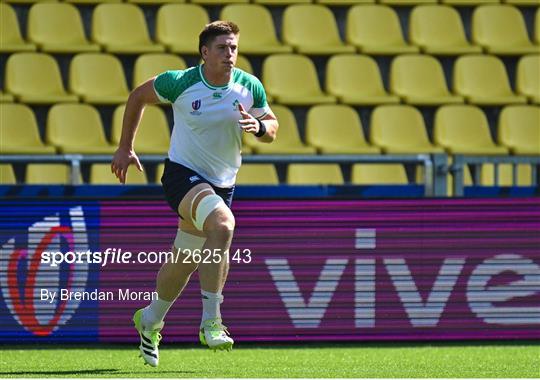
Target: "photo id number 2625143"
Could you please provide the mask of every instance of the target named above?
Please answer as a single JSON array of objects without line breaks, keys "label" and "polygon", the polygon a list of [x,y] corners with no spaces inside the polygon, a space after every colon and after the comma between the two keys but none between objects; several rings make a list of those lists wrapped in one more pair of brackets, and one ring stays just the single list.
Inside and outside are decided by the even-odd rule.
[{"label": "photo id number 2625143", "polygon": [[197,249],[193,250],[185,249],[181,251],[184,256],[182,263],[192,263],[196,264],[207,263],[220,263],[223,261],[230,263],[240,263],[249,264],[252,260],[250,249],[237,249],[233,251],[227,250],[223,251],[222,249],[202,249],[204,250]]}]

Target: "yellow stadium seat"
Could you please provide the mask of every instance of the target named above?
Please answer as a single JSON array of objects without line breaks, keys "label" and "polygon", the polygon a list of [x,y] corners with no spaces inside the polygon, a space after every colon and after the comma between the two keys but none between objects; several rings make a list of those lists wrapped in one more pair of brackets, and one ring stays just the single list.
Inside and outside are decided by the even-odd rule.
[{"label": "yellow stadium seat", "polygon": [[110,3],[119,3],[123,1],[121,0],[64,0],[65,2],[70,3],[86,5],[87,4],[91,4]]},{"label": "yellow stadium seat", "polygon": [[199,0],[190,0],[191,2],[192,3],[206,5],[216,5],[231,4],[245,3],[249,3],[249,0]]},{"label": "yellow stadium seat", "polygon": [[434,129],[434,142],[445,149],[451,154],[482,155],[503,155],[508,154],[508,148],[496,145],[493,140],[490,134],[488,121],[484,113],[480,108],[470,105],[453,105],[449,106],[444,106],[438,109],[435,116]]},{"label": "yellow stadium seat", "polygon": [[432,4],[437,3],[437,0],[379,0],[380,4],[385,4],[393,6],[406,6],[424,4]]},{"label": "yellow stadium seat", "polygon": [[3,185],[9,185],[16,184],[16,179],[14,171],[12,165],[8,164],[0,164],[0,184]]},{"label": "yellow stadium seat", "polygon": [[168,51],[175,53],[188,54],[199,54],[198,47],[198,37],[204,26],[210,22],[209,17],[205,9],[199,5],[193,4],[168,4],[161,6],[157,13],[156,30],[156,40],[167,47]]},{"label": "yellow stadium seat", "polygon": [[[519,164],[515,166],[517,171],[516,176],[516,186],[532,186],[531,174],[531,165],[525,164]],[[513,168],[511,164],[500,164],[498,167],[498,186],[513,186]],[[481,175],[480,177],[481,185],[486,186],[493,186],[497,185],[495,182],[495,168],[493,164],[483,164],[481,168]]]},{"label": "yellow stadium seat", "polygon": [[[142,119],[137,131],[134,148],[137,153],[156,154],[166,154],[168,150],[170,141],[170,133],[166,117],[164,112],[160,107],[152,105],[146,105]],[[117,107],[113,115],[112,132],[111,137],[112,143],[118,145],[121,139],[122,125],[125,108],[126,106],[122,105]]]},{"label": "yellow stadium seat", "polygon": [[[236,67],[251,74],[253,74],[253,69],[251,64],[249,60],[244,56],[239,54],[237,57]],[[267,94],[267,99],[270,103],[270,99],[269,101],[268,96]]]},{"label": "yellow stadium seat", "polygon": [[267,57],[263,63],[262,76],[266,91],[279,103],[287,105],[308,105],[315,104],[336,103],[336,97],[326,94],[321,90],[315,66],[311,60],[307,57],[302,55],[286,54],[275,54]]},{"label": "yellow stadium seat", "polygon": [[279,6],[283,5],[300,4],[308,4],[312,2],[312,0],[254,0],[254,3],[266,5],[271,6]]},{"label": "yellow stadium seat", "polygon": [[89,42],[85,36],[81,17],[78,10],[74,5],[65,3],[36,3],[30,9],[28,20],[28,39],[40,47],[40,50],[53,53],[96,52],[100,50],[100,46]]},{"label": "yellow stadium seat", "polygon": [[356,5],[362,3],[368,4],[375,3],[375,0],[315,0],[315,2],[319,4],[323,4],[329,6],[349,6]]},{"label": "yellow stadium seat", "polygon": [[46,141],[50,144],[55,146],[63,153],[100,154],[109,154],[115,152],[116,147],[108,143],[105,136],[100,116],[97,110],[92,106],[85,104],[57,104],[50,109],[47,120]]},{"label": "yellow stadium seat", "polygon": [[164,172],[164,166],[166,166],[162,163],[161,163],[157,165],[155,172],[155,183],[157,184],[161,184],[161,178]]},{"label": "yellow stadium seat", "polygon": [[324,55],[343,53],[354,53],[356,50],[354,46],[343,43],[340,38],[336,21],[333,14],[330,9],[323,5],[305,4],[299,4],[287,7],[284,12],[283,17],[282,32],[283,40],[288,44],[294,47],[296,51],[303,54]]},{"label": "yellow stadium seat", "polygon": [[519,6],[540,6],[540,0],[502,0],[504,3]]},{"label": "yellow stadium seat", "polygon": [[377,63],[372,57],[364,55],[343,54],[345,55],[335,55],[330,58],[327,65],[326,76],[326,91],[330,94],[335,95],[343,103],[354,105],[370,105],[400,103],[399,96],[391,95],[384,89],[382,80]]},{"label": "yellow stadium seat", "polygon": [[[69,164],[56,164],[53,163],[49,164],[28,164],[26,167],[25,184],[60,184],[67,185],[71,183],[71,170]],[[79,175],[79,183],[83,182]]]},{"label": "yellow stadium seat", "polygon": [[47,54],[41,53],[15,53],[8,58],[5,71],[5,86],[7,91],[15,96],[19,102],[34,104],[48,104],[62,102],[78,102],[78,96],[66,92],[63,85],[59,67],[57,63],[53,57]]},{"label": "yellow stadium seat", "polygon": [[260,142],[251,134],[244,133],[243,137],[244,145],[252,148],[253,151],[259,154],[315,154],[317,150],[313,147],[304,145],[300,138],[295,117],[291,110],[286,107],[278,105],[273,105],[272,110],[279,121],[279,128],[276,139],[275,141],[269,144]]},{"label": "yellow stadium seat", "polygon": [[522,15],[518,9],[513,6],[507,5],[484,5],[476,8],[473,14],[472,25],[472,38],[475,43],[484,47],[488,52],[493,54],[518,55],[529,53],[540,52],[540,47],[533,45],[528,36],[524,20]]},{"label": "yellow stadium seat", "polygon": [[441,1],[443,4],[447,4],[453,6],[472,6],[486,4],[496,4],[500,2],[500,0],[443,0]]},{"label": "yellow stadium seat", "polygon": [[414,53],[419,51],[418,47],[407,44],[404,39],[400,23],[397,15],[392,8],[384,5],[356,5],[349,10],[347,15],[346,34],[346,38],[347,42],[356,46],[364,53],[375,55],[389,55],[405,53]]},{"label": "yellow stadium seat", "polygon": [[[101,185],[119,185],[121,184],[114,174],[111,171],[111,164],[92,164],[90,170],[90,184]],[[148,183],[146,172],[139,171],[135,165],[130,165],[127,172],[126,177],[126,185],[144,185]]]},{"label": "yellow stadium seat", "polygon": [[518,64],[517,70],[516,89],[519,94],[527,96],[531,101],[537,104],[540,104],[540,55],[528,55],[521,58]]},{"label": "yellow stadium seat", "polygon": [[92,20],[92,39],[103,46],[106,51],[118,54],[130,54],[152,52],[160,52],[164,51],[164,47],[150,40],[148,29],[142,10],[134,4],[99,4],[94,10]]},{"label": "yellow stadium seat", "polygon": [[321,154],[379,154],[381,149],[369,145],[365,140],[360,119],[357,113],[352,107],[343,105],[319,105],[311,108],[308,112],[306,120],[306,142],[310,145],[316,147]]},{"label": "yellow stadium seat", "polygon": [[469,103],[480,105],[494,105],[526,103],[526,97],[517,95],[512,91],[504,65],[501,60],[494,56],[486,55],[466,55],[458,58],[454,64],[453,85],[454,91],[458,94],[464,96]]},{"label": "yellow stadium seat", "polygon": [[390,88],[393,93],[403,98],[406,103],[417,105],[423,105],[427,106],[454,103],[463,103],[463,97],[451,94],[448,89],[442,67],[438,60],[431,56],[415,54],[397,56],[392,63],[390,73]]},{"label": "yellow stadium seat", "polygon": [[535,19],[534,38],[537,45],[540,45],[540,8],[538,8],[536,12]]},{"label": "yellow stadium seat", "polygon": [[187,68],[185,61],[180,57],[178,55],[162,53],[151,53],[140,55],[135,62],[132,86],[134,88],[151,78],[159,74],[169,70],[183,70]]},{"label": "yellow stadium seat", "polygon": [[4,0],[1,2],[4,2],[16,4],[30,4],[42,2],[56,2],[59,0]]},{"label": "yellow stadium seat", "polygon": [[279,185],[279,180],[276,169],[273,164],[243,164],[240,169],[237,175],[236,182],[237,185]]},{"label": "yellow stadium seat", "polygon": [[354,164],[352,168],[351,183],[359,185],[384,184],[394,184],[399,185],[404,184],[408,184],[408,178],[404,166],[401,164]]},{"label": "yellow stadium seat", "polygon": [[122,65],[117,57],[109,54],[99,53],[82,53],[75,56],[72,60],[69,72],[69,86],[71,91],[81,96],[84,102],[94,104],[117,104],[126,102],[129,92]]},{"label": "yellow stadium seat", "polygon": [[373,112],[371,118],[370,139],[372,143],[382,148],[385,153],[400,154],[439,153],[445,152],[442,148],[435,146],[429,141],[424,121],[422,115],[416,108],[406,105],[384,105],[376,108]]},{"label": "yellow stadium seat", "polygon": [[4,92],[0,90],[0,103],[9,103],[14,101],[14,97],[10,94],[4,93]]},{"label": "yellow stadium seat", "polygon": [[337,164],[289,164],[287,175],[287,183],[291,185],[340,185],[344,184],[344,181],[340,166]]},{"label": "yellow stadium seat", "polygon": [[1,1],[0,6],[0,52],[5,53],[23,51],[36,51],[36,46],[23,40],[15,11],[11,6]]},{"label": "yellow stadium seat", "polygon": [[54,147],[46,145],[42,142],[39,132],[37,122],[33,112],[28,106],[21,104],[0,104],[0,154],[54,154],[56,151]]},{"label": "yellow stadium seat", "polygon": [[410,18],[409,34],[411,42],[420,47],[426,53],[437,55],[457,55],[471,53],[482,53],[482,47],[470,44],[466,38],[463,24],[460,16],[456,9],[450,6],[432,5],[421,5],[414,8],[411,13]]},{"label": "yellow stadium seat", "polygon": [[540,155],[540,107],[527,105],[506,106],[500,113],[498,127],[498,139],[499,143],[509,147],[513,154],[518,155]]},{"label": "yellow stadium seat", "polygon": [[140,4],[144,6],[145,5],[155,5],[171,3],[183,3],[187,1],[185,0],[127,0],[128,3]]},{"label": "yellow stadium seat", "polygon": [[241,41],[240,50],[245,54],[264,55],[276,53],[288,53],[292,52],[292,47],[284,45],[277,40],[275,27],[270,13],[268,9],[261,5],[253,4],[231,4],[224,7],[221,12],[220,19],[232,21],[238,25],[241,31]]}]

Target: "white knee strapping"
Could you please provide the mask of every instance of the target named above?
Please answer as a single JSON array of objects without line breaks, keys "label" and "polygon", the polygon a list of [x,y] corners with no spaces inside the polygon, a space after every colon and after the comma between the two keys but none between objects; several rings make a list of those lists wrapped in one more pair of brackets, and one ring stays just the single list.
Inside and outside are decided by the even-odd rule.
[{"label": "white knee strapping", "polygon": [[187,249],[189,252],[193,253],[193,251],[197,249],[201,250],[206,240],[206,237],[201,237],[191,234],[185,232],[179,229],[178,228],[176,237],[174,243],[175,248],[178,249],[182,252]]},{"label": "white knee strapping", "polygon": [[[195,211],[195,218],[193,219],[193,223],[196,228],[201,231],[203,230],[204,223],[209,214],[215,209],[221,205],[226,206],[222,198],[215,194],[210,194],[203,197],[200,201]],[[192,215],[194,210],[191,210]]]}]

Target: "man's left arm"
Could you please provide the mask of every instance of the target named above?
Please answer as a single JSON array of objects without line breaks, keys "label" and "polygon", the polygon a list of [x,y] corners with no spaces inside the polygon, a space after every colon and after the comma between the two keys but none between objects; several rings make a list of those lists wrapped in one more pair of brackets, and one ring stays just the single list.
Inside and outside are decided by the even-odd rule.
[{"label": "man's left arm", "polygon": [[245,110],[241,104],[239,104],[239,109],[242,119],[239,120],[239,123],[244,132],[254,134],[260,142],[270,143],[275,140],[279,126],[278,120],[272,110],[268,108],[268,112],[263,117],[259,119],[248,113]]}]

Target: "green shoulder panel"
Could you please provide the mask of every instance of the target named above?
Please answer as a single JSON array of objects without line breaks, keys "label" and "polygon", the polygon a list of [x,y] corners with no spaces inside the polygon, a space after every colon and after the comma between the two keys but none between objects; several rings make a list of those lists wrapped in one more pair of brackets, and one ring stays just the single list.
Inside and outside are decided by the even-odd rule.
[{"label": "green shoulder panel", "polygon": [[245,87],[253,94],[254,101],[253,108],[264,108],[267,104],[266,94],[263,86],[259,79],[253,75],[246,72],[238,68],[234,68],[233,77],[233,81],[240,84]]},{"label": "green shoulder panel", "polygon": [[162,97],[168,100],[173,104],[179,96],[188,88],[201,81],[201,79],[197,67],[192,67],[185,70],[174,70],[163,72],[157,76],[154,82],[154,87],[157,93]]}]

